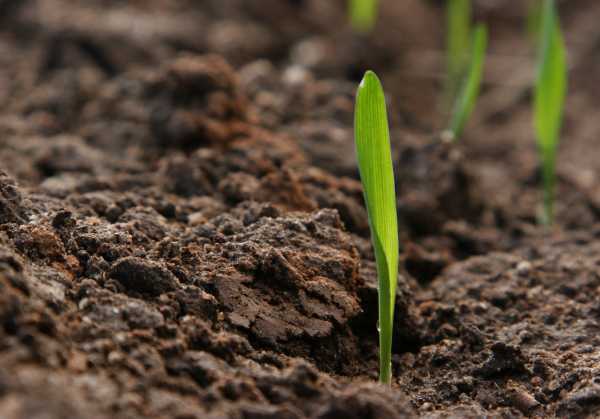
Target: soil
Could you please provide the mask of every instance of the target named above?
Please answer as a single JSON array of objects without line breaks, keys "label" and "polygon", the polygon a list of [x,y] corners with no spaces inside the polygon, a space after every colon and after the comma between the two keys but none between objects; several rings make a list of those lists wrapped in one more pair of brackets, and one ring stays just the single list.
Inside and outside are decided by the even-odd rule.
[{"label": "soil", "polygon": [[[383,0],[379,26],[368,36],[354,34],[346,22],[345,1],[295,0],[111,1],[89,0],[0,0],[0,417],[4,419],[123,418],[348,419],[419,418],[595,418],[600,416],[600,187],[595,181],[600,169],[597,147],[598,55],[600,3],[589,0],[559,1],[569,50],[570,84],[558,169],[557,220],[551,229],[538,226],[540,182],[530,103],[535,56],[524,26],[527,6],[506,0],[474,1],[476,17],[490,23],[491,43],[482,97],[463,138],[457,144],[444,143],[439,134],[443,119],[438,105],[443,79],[443,1]],[[367,67],[379,72],[388,95],[401,231],[401,264],[396,309],[392,387],[377,384],[377,283],[367,219],[355,162],[352,132],[354,89]]]}]

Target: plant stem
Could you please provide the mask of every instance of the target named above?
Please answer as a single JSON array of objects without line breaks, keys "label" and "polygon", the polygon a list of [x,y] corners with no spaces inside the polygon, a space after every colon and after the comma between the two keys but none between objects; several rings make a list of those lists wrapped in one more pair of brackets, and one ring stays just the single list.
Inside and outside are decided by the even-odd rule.
[{"label": "plant stem", "polygon": [[[384,384],[391,385],[392,370],[391,365],[391,360],[392,338],[391,334],[387,333],[382,333],[380,330],[379,335],[380,352],[379,356],[380,368],[379,381]],[[381,309],[380,311],[380,319],[381,317]]]},{"label": "plant stem", "polygon": [[543,214],[542,223],[547,226],[552,225],[554,218],[554,205],[556,177],[555,170],[555,159],[556,161],[555,153],[548,153],[543,159],[543,167],[542,171],[543,181]]}]

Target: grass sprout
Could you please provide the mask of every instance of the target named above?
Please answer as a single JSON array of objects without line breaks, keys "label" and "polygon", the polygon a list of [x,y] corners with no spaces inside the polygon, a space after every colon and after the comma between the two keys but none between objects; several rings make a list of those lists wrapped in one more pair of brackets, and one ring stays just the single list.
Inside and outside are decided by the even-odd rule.
[{"label": "grass sprout", "polygon": [[446,113],[450,115],[447,129],[443,137],[455,140],[461,135],[464,127],[474,108],[475,103],[479,94],[482,77],[487,46],[487,29],[483,24],[479,24],[474,27],[471,22],[472,16],[471,0],[447,0],[447,76],[445,86],[444,102]]},{"label": "grass sprout", "polygon": [[526,24],[527,32],[534,44],[538,42],[540,29],[542,17],[543,5],[543,0],[532,0],[529,6],[527,15]]},{"label": "grass sprout", "polygon": [[452,113],[449,130],[453,139],[456,139],[461,136],[465,124],[473,110],[478,97],[484,68],[485,54],[487,47],[487,28],[482,24],[478,24],[473,31],[472,45],[467,75],[458,94]]},{"label": "grass sprout", "polygon": [[462,80],[468,65],[471,42],[471,0],[447,0],[447,69],[446,96],[449,107],[459,91]]},{"label": "grass sprout", "polygon": [[395,187],[385,97],[380,81],[374,72],[368,70],[358,88],[355,107],[354,131],[357,157],[368,215],[372,242],[375,251],[378,279],[378,296],[379,318],[378,322],[380,353],[380,382],[388,384],[391,382],[391,352],[399,253]]},{"label": "grass sprout", "polygon": [[565,45],[554,0],[545,0],[542,12],[540,32],[537,75],[534,96],[534,123],[541,163],[543,184],[543,211],[542,222],[547,225],[553,223],[554,213],[554,201],[556,178],[555,170],[557,150],[562,122],[564,105],[567,87],[567,73]]},{"label": "grass sprout", "polygon": [[378,0],[350,0],[349,6],[350,22],[355,31],[362,33],[366,33],[370,32],[376,23],[378,11]]}]

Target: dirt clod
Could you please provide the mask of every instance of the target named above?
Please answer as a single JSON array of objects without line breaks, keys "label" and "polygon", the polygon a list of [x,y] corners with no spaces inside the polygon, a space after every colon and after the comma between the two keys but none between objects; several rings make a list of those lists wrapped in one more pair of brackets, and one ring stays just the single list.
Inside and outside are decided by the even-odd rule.
[{"label": "dirt clod", "polygon": [[144,293],[154,296],[176,289],[178,284],[177,278],[165,268],[155,263],[140,258],[132,257],[128,257],[119,260],[113,265],[108,273],[109,277],[117,280],[129,291]]}]

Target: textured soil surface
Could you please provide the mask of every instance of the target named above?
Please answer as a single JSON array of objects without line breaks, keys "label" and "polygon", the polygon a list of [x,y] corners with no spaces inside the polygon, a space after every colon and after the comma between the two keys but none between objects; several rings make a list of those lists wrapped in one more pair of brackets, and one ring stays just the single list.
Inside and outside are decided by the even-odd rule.
[{"label": "textured soil surface", "polygon": [[[569,50],[571,81],[558,169],[557,223],[550,230],[538,227],[539,174],[530,108],[534,64],[532,46],[524,27],[527,5],[507,0],[475,1],[476,17],[489,22],[492,39],[483,94],[463,140],[449,145],[438,136],[443,123],[438,104],[443,80],[443,1],[384,0],[378,27],[369,37],[353,34],[346,22],[345,1],[299,0],[111,0],[0,0],[0,419],[135,418],[333,419],[442,418],[600,418],[600,198],[598,138],[598,56],[600,3],[589,0],[559,1]],[[379,72],[388,94],[401,226],[401,258],[394,341],[394,384],[389,388],[377,384],[376,275],[352,139],[353,101],[357,81],[368,67]]]}]

